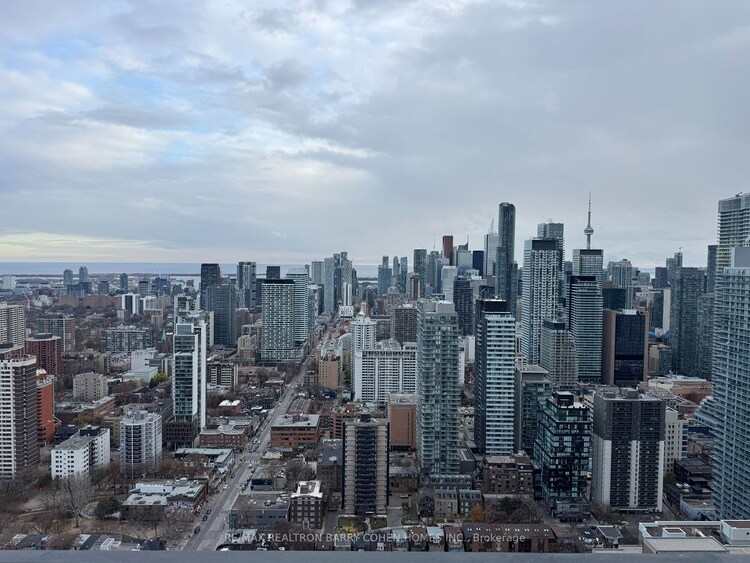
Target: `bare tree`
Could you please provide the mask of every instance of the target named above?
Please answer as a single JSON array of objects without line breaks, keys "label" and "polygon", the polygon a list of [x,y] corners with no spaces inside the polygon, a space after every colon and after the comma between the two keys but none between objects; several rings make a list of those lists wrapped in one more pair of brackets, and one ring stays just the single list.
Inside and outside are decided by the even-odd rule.
[{"label": "bare tree", "polygon": [[82,511],[88,502],[93,492],[93,488],[88,476],[83,474],[77,474],[59,480],[55,484],[51,493],[51,502],[57,509],[61,510],[74,517],[76,522],[75,526],[80,528],[80,516]]}]

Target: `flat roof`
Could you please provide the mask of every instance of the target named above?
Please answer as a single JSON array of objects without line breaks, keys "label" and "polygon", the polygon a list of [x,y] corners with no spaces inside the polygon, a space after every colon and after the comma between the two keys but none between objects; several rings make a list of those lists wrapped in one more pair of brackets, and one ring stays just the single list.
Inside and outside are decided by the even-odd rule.
[{"label": "flat roof", "polygon": [[671,552],[678,553],[684,552],[717,553],[727,553],[729,550],[719,542],[713,538],[707,537],[667,538],[657,538],[649,537],[643,539],[644,543],[648,545],[657,553]]}]

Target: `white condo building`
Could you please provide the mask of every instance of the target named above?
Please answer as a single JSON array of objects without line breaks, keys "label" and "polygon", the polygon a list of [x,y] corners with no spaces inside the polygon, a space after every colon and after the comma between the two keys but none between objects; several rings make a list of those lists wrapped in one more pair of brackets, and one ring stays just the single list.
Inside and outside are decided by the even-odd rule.
[{"label": "white condo building", "polygon": [[182,317],[175,325],[173,341],[173,373],[172,382],[173,412],[176,421],[186,422],[197,420],[202,430],[206,425],[207,343],[207,326],[205,320],[198,314]]},{"label": "white condo building", "polygon": [[559,300],[561,258],[558,240],[554,239],[542,239],[537,238],[525,241],[523,272],[523,277],[521,351],[529,364],[540,364],[541,333],[543,321],[555,318]]},{"label": "white condo building", "polygon": [[110,466],[110,432],[109,428],[93,427],[89,426],[81,429],[70,438],[52,449],[51,454],[51,478],[63,478],[79,474],[89,475],[92,470]]},{"label": "white condo building", "polygon": [[516,355],[515,351],[516,329],[514,316],[509,312],[507,301],[494,299],[477,299],[477,312],[475,354],[475,414],[474,433],[475,441],[480,451],[486,455],[510,455],[514,453],[515,364]]},{"label": "white condo building", "polygon": [[146,472],[155,470],[161,461],[162,451],[162,417],[158,414],[141,411],[127,413],[120,421],[120,470],[124,475],[139,476]]},{"label": "white condo building", "polygon": [[357,377],[356,370],[356,361],[357,352],[366,349],[371,349],[375,347],[377,330],[377,322],[371,319],[360,312],[356,318],[350,324],[350,329],[351,337],[350,344],[351,360],[350,370],[353,383]]},{"label": "white condo building", "polygon": [[391,393],[407,393],[412,394],[416,392],[416,356],[417,352],[416,343],[406,343],[402,346],[396,340],[388,340],[379,343],[373,348],[364,349],[356,351],[355,366],[353,384],[354,400],[370,403],[386,404]]}]

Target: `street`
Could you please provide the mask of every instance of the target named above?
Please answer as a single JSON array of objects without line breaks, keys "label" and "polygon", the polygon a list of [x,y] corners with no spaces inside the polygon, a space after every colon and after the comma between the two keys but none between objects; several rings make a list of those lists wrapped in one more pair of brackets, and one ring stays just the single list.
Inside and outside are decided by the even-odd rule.
[{"label": "street", "polygon": [[[260,439],[256,450],[244,453],[244,462],[234,469],[236,478],[227,477],[228,488],[215,495],[205,505],[213,510],[206,521],[202,522],[202,517],[205,512],[198,516],[192,528],[200,526],[200,530],[197,534],[191,533],[191,537],[184,542],[180,549],[187,550],[215,550],[217,546],[227,541],[227,522],[229,513],[241,491],[241,485],[253,475],[263,454],[268,447],[270,440],[270,432],[272,421],[277,415],[285,413],[295,396],[297,386],[301,384],[310,361],[310,356],[303,363],[298,374],[286,387],[282,398],[269,413],[260,431],[255,437]],[[250,443],[250,451],[255,447]]]}]

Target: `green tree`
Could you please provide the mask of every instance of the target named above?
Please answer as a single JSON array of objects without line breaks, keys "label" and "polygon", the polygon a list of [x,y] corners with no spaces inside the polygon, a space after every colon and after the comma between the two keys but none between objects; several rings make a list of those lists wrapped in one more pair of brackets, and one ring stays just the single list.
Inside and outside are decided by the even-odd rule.
[{"label": "green tree", "polygon": [[100,520],[105,518],[116,512],[120,509],[121,504],[114,496],[110,496],[99,501],[98,502],[95,509],[95,516]]},{"label": "green tree", "polygon": [[149,386],[150,388],[154,388],[156,387],[161,383],[167,380],[167,376],[165,373],[161,372],[157,372],[157,374],[152,377],[150,381]]}]

